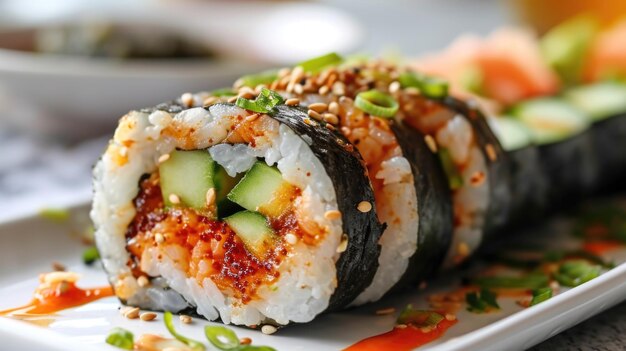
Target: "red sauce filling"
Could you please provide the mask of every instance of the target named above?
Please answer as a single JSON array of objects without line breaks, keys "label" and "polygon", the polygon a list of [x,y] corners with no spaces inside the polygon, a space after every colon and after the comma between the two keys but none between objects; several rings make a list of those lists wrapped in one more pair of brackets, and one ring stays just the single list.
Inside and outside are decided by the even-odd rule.
[{"label": "red sauce filling", "polygon": [[75,283],[62,281],[57,283],[40,285],[35,291],[33,300],[29,304],[8,310],[0,311],[0,315],[49,314],[73,307],[80,306],[105,297],[114,296],[113,291],[110,286],[98,288],[82,289],[76,286]]},{"label": "red sauce filling", "polygon": [[413,326],[409,325],[405,328],[396,328],[386,333],[364,339],[349,347],[343,351],[410,351],[418,347],[422,346],[439,338],[444,335],[447,330],[458,322],[456,319],[451,321],[444,319],[435,327],[429,331],[423,331]]},{"label": "red sauce filling", "polygon": [[[278,266],[287,254],[287,248],[281,243],[261,260],[248,252],[242,242],[226,223],[208,218],[190,208],[165,208],[157,175],[153,176],[140,182],[140,191],[134,202],[137,213],[126,232],[127,248],[133,258],[129,263],[136,276],[143,274],[140,267],[142,254],[147,248],[160,247],[158,260],[167,255],[178,268],[185,271],[188,277],[194,277],[201,284],[205,278],[211,279],[221,291],[231,294],[246,303],[255,297],[257,289],[264,285],[271,285],[279,276]],[[277,235],[281,237],[288,233],[292,233],[300,239],[307,239],[310,235],[300,228],[294,212],[290,210],[278,218],[271,219],[270,224]],[[162,233],[164,240],[158,244],[156,240],[156,233]],[[299,196],[299,191],[293,196]]]}]

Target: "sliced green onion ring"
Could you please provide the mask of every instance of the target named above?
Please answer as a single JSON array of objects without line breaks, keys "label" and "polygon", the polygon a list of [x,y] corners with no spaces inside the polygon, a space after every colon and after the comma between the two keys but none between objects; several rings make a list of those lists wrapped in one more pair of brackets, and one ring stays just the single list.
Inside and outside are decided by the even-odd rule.
[{"label": "sliced green onion ring", "polygon": [[118,327],[114,327],[110,332],[105,341],[108,344],[117,347],[121,349],[129,350],[133,350],[134,346],[134,335],[129,331],[125,329]]},{"label": "sliced green onion ring", "polygon": [[186,337],[180,334],[175,330],[173,322],[173,316],[171,312],[167,311],[164,314],[164,322],[167,329],[173,337],[174,336],[178,340],[182,342],[193,349],[199,351],[203,351],[206,349],[204,344],[200,342]]},{"label": "sliced green onion ring", "polygon": [[276,80],[278,76],[278,72],[275,70],[266,71],[256,74],[252,74],[243,76],[238,79],[236,85],[239,86],[245,86],[253,88],[261,84],[268,84]]},{"label": "sliced green onion ring", "polygon": [[302,68],[304,72],[311,73],[316,73],[326,67],[332,65],[336,65],[342,62],[343,58],[335,52],[332,52],[327,54],[304,61],[296,65]]},{"label": "sliced green onion ring", "polygon": [[242,108],[252,111],[262,113],[266,113],[273,109],[277,105],[281,104],[285,101],[282,96],[274,91],[270,90],[266,88],[263,88],[260,93],[255,100],[251,100],[241,97],[236,100],[236,105]]},{"label": "sliced green onion ring", "polygon": [[413,72],[405,72],[400,75],[398,80],[402,88],[413,87],[418,88],[423,95],[430,98],[442,98],[448,95],[449,85],[447,81],[440,78],[418,74]]},{"label": "sliced green onion ring", "polygon": [[43,218],[56,222],[60,223],[66,221],[70,218],[70,211],[66,209],[52,208],[45,208],[40,210],[39,215]]},{"label": "sliced green onion ring", "polygon": [[257,101],[251,100],[241,97],[239,97],[236,101],[235,103],[237,106],[247,110],[253,111],[254,112],[265,113],[270,112],[264,107],[257,103]]},{"label": "sliced green onion ring", "polygon": [[558,271],[554,274],[554,278],[562,285],[569,287],[575,287],[593,279],[599,276],[601,272],[601,267],[597,265],[593,265],[583,260],[570,260],[572,261],[567,261],[560,265]]},{"label": "sliced green onion ring", "polygon": [[398,102],[391,96],[376,90],[369,90],[371,91],[362,92],[357,95],[355,101],[355,106],[367,113],[374,116],[389,118],[393,117],[395,115],[399,108]]},{"label": "sliced green onion ring", "polygon": [[221,350],[228,350],[237,348],[241,344],[235,332],[228,328],[221,326],[206,326],[204,330],[207,338],[215,347]]},{"label": "sliced green onion ring", "polygon": [[409,304],[401,313],[397,320],[397,324],[410,324],[417,327],[432,327],[437,325],[445,318],[440,314],[433,311],[423,310],[419,310],[413,309],[413,306]]},{"label": "sliced green onion ring", "polygon": [[552,289],[548,287],[544,287],[539,289],[533,290],[532,301],[531,299],[530,306],[533,306],[549,299],[553,296],[553,291]]},{"label": "sliced green onion ring", "polygon": [[93,264],[96,260],[100,258],[99,252],[95,246],[91,246],[84,251],[82,255],[82,259],[85,264],[89,265]]}]

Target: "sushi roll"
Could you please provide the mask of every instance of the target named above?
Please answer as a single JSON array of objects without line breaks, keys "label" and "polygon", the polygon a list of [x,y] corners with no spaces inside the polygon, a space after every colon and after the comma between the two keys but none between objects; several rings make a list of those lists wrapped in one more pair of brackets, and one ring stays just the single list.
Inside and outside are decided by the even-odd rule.
[{"label": "sushi roll", "polygon": [[354,300],[371,282],[378,266],[379,240],[384,227],[378,220],[373,191],[362,158],[342,136],[319,124],[310,122],[305,110],[288,106],[275,106],[283,100],[273,92],[265,95],[266,112],[256,112],[230,104],[216,103],[208,107],[195,106],[194,99],[202,104],[203,96],[184,95],[178,102],[129,113],[123,117],[105,153],[94,168],[94,197],[91,215],[96,229],[95,238],[105,270],[117,296],[126,304],[148,309],[176,311],[190,310],[208,319],[249,326],[271,323],[277,325],[309,321],[322,312],[343,307]]}]

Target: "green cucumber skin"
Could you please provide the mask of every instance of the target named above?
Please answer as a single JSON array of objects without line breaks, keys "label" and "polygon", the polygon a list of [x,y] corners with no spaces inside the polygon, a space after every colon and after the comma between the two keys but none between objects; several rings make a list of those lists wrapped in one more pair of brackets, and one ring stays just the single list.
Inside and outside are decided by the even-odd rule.
[{"label": "green cucumber skin", "polygon": [[615,82],[602,82],[590,85],[576,87],[569,90],[564,93],[564,99],[583,112],[596,122],[621,114],[626,113],[626,84]]},{"label": "green cucumber skin", "polygon": [[[183,151],[179,150],[175,150],[170,153],[169,159],[159,165],[160,184],[164,201],[166,206],[174,206],[178,205],[187,206],[199,210],[206,209],[206,194],[208,190],[215,187],[213,180],[216,164],[206,150]],[[176,195],[180,200],[180,204],[174,204],[169,200],[172,194]]]},{"label": "green cucumber skin", "polygon": [[249,252],[259,259],[262,259],[275,248],[279,240],[273,230],[269,225],[266,218],[258,212],[246,211],[241,211],[223,219],[235,233],[243,242]]}]

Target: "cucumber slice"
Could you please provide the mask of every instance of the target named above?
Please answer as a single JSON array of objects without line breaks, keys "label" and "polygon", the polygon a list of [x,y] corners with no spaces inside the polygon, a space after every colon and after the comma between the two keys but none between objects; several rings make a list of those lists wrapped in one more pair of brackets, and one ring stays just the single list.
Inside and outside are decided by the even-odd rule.
[{"label": "cucumber slice", "polygon": [[580,133],[588,128],[590,124],[590,120],[578,109],[564,101],[556,98],[539,98],[521,103],[512,109],[511,113],[523,123],[530,131],[533,142],[540,144],[547,144],[560,141]]},{"label": "cucumber slice", "polygon": [[[170,153],[169,159],[159,165],[160,183],[163,198],[166,206],[173,206],[180,205],[193,208],[199,210],[203,210],[207,209],[206,202],[206,194],[208,190],[215,187],[214,182],[215,164],[208,151],[204,150],[186,151],[176,150]],[[180,204],[174,204],[171,200],[172,195],[176,195],[180,200]]]},{"label": "cucumber slice", "polygon": [[566,100],[589,116],[595,121],[597,121],[619,114],[626,113],[626,85],[615,82],[604,82],[591,85],[577,87],[567,91],[564,96]]},{"label": "cucumber slice", "polygon": [[241,211],[223,219],[235,233],[243,242],[248,251],[261,260],[265,258],[267,254],[273,250],[276,245],[279,238],[268,224],[266,218],[258,212],[246,211]]},{"label": "cucumber slice", "polygon": [[503,117],[488,117],[487,120],[491,128],[502,145],[505,151],[512,151],[521,149],[530,145],[532,142],[531,134],[525,125],[519,121],[510,117],[505,116]]},{"label": "cucumber slice", "polygon": [[565,83],[570,84],[579,82],[581,78],[585,55],[590,44],[598,31],[598,23],[593,17],[581,15],[567,21],[551,29],[548,33],[544,35],[540,42],[541,50],[546,61],[559,75]]},{"label": "cucumber slice", "polygon": [[449,150],[445,148],[440,148],[438,151],[438,155],[440,160],[442,164],[443,169],[448,179],[450,189],[455,190],[460,189],[463,185],[463,180],[462,176],[454,163],[450,154]]},{"label": "cucumber slice", "polygon": [[233,188],[227,196],[228,199],[248,210],[259,212],[270,217],[277,217],[286,211],[291,204],[291,198],[295,189],[292,185],[283,180],[281,173],[275,168],[269,166],[263,162],[257,161],[238,184]]},{"label": "cucumber slice", "polygon": [[218,217],[222,218],[243,210],[243,208],[235,203],[226,198],[228,194],[243,177],[243,173],[239,174],[235,177],[230,177],[222,166],[218,164],[216,167],[216,173],[214,178],[214,182],[216,187],[216,201],[218,213]]}]

